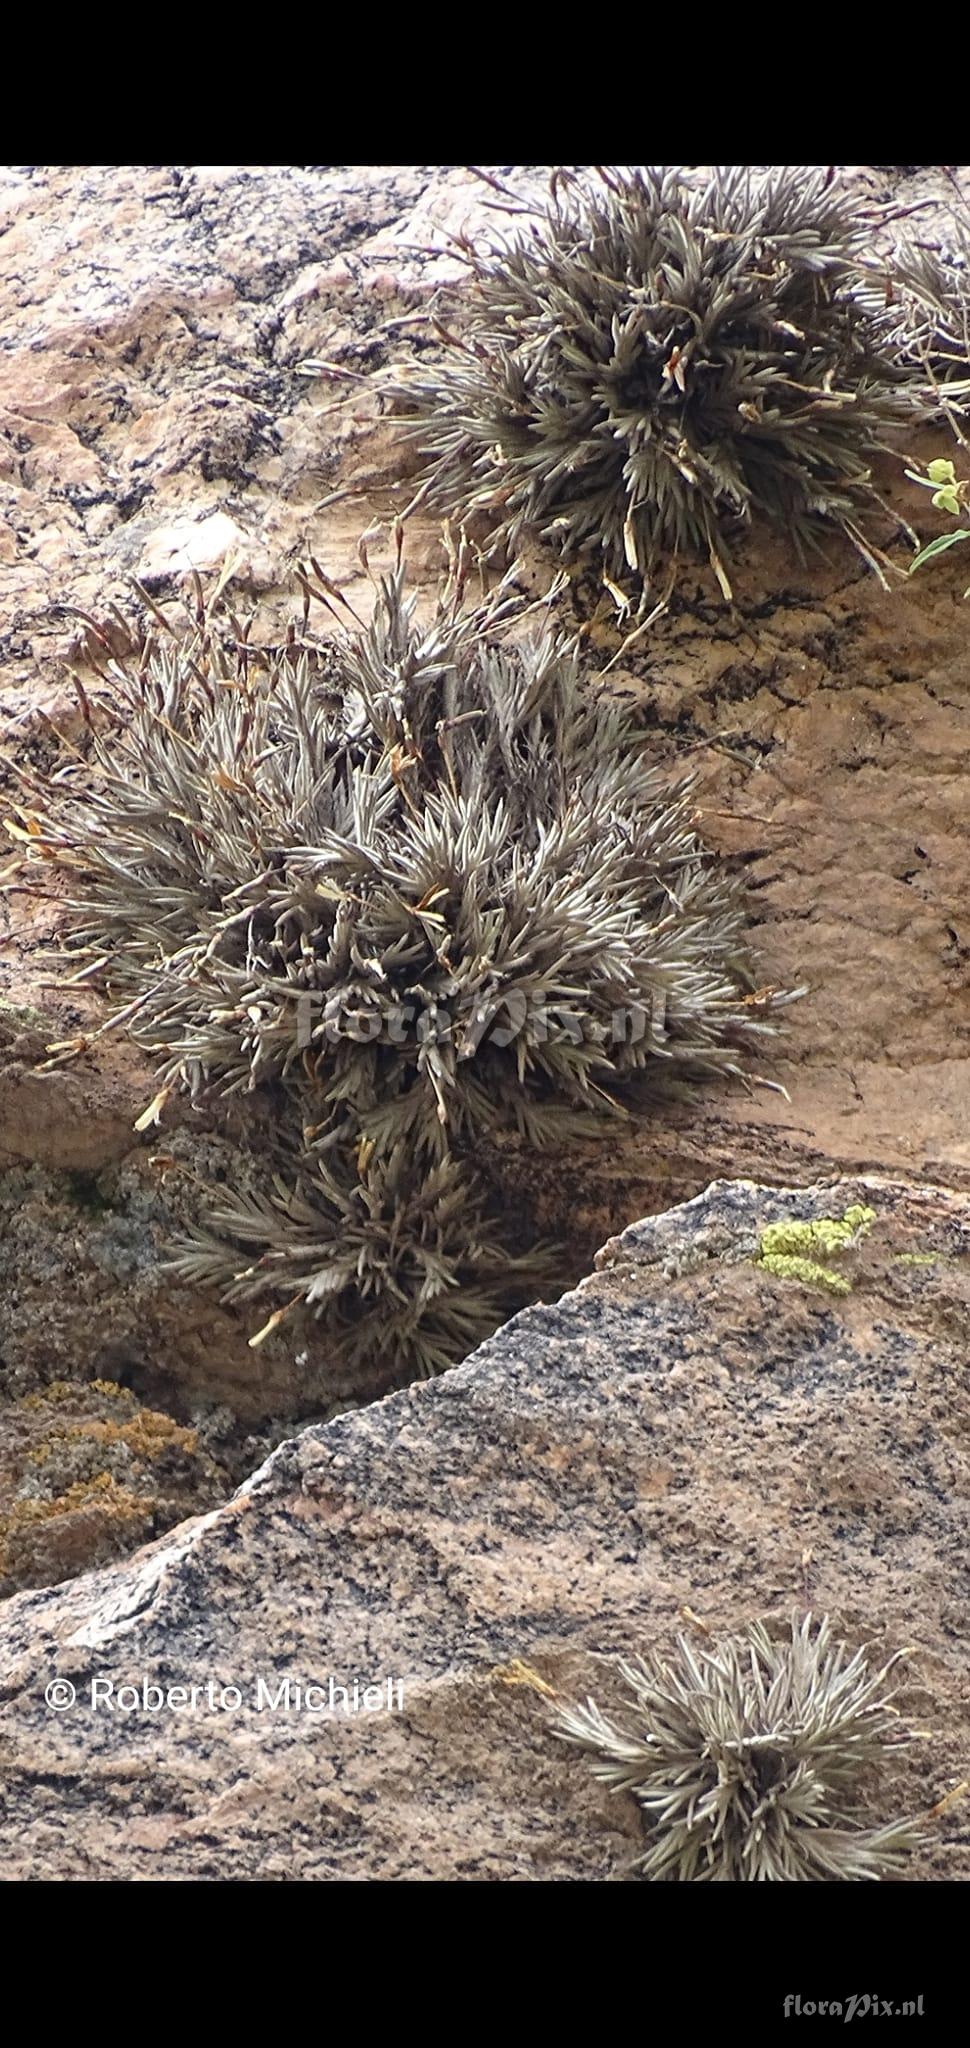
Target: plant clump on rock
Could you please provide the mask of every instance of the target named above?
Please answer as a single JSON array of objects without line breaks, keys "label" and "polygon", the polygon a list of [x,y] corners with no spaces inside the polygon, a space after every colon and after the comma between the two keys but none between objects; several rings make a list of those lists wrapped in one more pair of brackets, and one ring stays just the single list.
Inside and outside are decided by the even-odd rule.
[{"label": "plant clump on rock", "polygon": [[628,711],[582,683],[577,652],[545,620],[517,645],[503,636],[511,605],[504,587],[479,608],[462,606],[467,555],[427,624],[406,595],[399,537],[397,567],[379,583],[372,623],[317,643],[305,632],[271,658],[257,659],[237,621],[226,635],[204,616],[193,639],[148,648],[138,663],[107,667],[90,747],[60,769],[26,843],[70,873],[75,936],[114,997],[117,1017],[157,1062],[160,1098],[184,1088],[196,1102],[269,1091],[277,1108],[265,1199],[220,1193],[214,1215],[230,1250],[221,1257],[205,1232],[184,1254],[183,1271],[219,1279],[241,1297],[270,1293],[329,1312],[337,1343],[366,1348],[368,1327],[427,1370],[462,1352],[501,1317],[500,1283],[515,1276],[469,1176],[473,1147],[502,1129],[539,1146],[591,1129],[622,1108],[616,1090],[637,1079],[740,1070],[744,1049],[771,1026],[772,994],[752,996],[739,889],[697,837],[689,780],[671,781],[650,764]]},{"label": "plant clump on rock", "polygon": [[661,554],[703,550],[730,595],[726,550],[731,531],[758,514],[782,527],[800,549],[826,521],[844,529],[876,567],[863,524],[877,501],[869,464],[891,430],[913,417],[915,398],[894,342],[895,314],[871,292],[858,267],[872,229],[858,201],[817,172],[727,167],[704,179],[669,168],[555,174],[546,211],[484,251],[460,243],[472,283],[439,359],[394,383],[395,397],[419,412],[413,431],[428,462],[420,496],[463,519],[484,514],[508,548],[530,531],[557,545],[568,560],[592,556],[610,576],[648,581]]},{"label": "plant clump on rock", "polygon": [[[899,359],[920,379],[922,400],[926,412],[948,420],[962,441],[970,418],[970,231],[956,219],[945,234],[929,243],[912,235],[899,237],[888,265],[872,266],[866,301],[869,311],[890,320],[893,343]],[[887,295],[887,272],[892,281]]]},{"label": "plant clump on rock", "polygon": [[775,1642],[761,1623],[726,1641],[697,1647],[681,1636],[671,1661],[656,1655],[619,1664],[628,1697],[623,1719],[589,1701],[558,1706],[552,1732],[588,1753],[597,1779],[637,1799],[649,1834],[648,1847],[635,1865],[647,1879],[814,1881],[877,1879],[895,1872],[921,1837],[913,1822],[899,1820],[877,1828],[865,1827],[865,1773],[884,1761],[890,1749],[910,1740],[886,1685],[903,1652],[874,1670],[866,1653],[834,1640],[830,1621],[807,1616],[791,1628],[790,1639]]},{"label": "plant clump on rock", "polygon": [[[347,1159],[340,1153],[330,1166],[309,1144],[292,1160],[289,1176],[276,1175],[272,1186],[245,1196],[213,1191],[206,1226],[186,1234],[173,1264],[187,1281],[220,1286],[224,1300],[249,1303],[285,1293],[289,1306],[302,1301],[317,1315],[326,1314],[328,1340],[345,1369],[382,1384],[403,1383],[438,1372],[473,1349],[556,1268],[554,1253],[539,1247],[517,1256],[508,1249],[485,1206],[477,1178],[450,1154],[423,1165],[406,1146],[396,1145],[387,1157],[367,1158],[366,1143]],[[241,1266],[236,1246],[255,1255],[252,1264]],[[280,1322],[286,1308],[274,1312],[262,1335]]]}]

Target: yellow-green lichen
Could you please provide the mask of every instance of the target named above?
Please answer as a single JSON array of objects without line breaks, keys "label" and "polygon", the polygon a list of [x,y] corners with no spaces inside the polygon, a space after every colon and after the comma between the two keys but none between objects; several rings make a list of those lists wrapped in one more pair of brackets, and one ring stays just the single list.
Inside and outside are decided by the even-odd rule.
[{"label": "yellow-green lichen", "polygon": [[894,1256],[893,1263],[904,1264],[912,1266],[922,1266],[933,1265],[937,1263],[939,1255],[934,1253],[903,1253]]},{"label": "yellow-green lichen", "polygon": [[58,1379],[49,1383],[45,1387],[23,1398],[23,1407],[32,1410],[39,1410],[51,1404],[73,1402],[90,1392],[121,1400],[129,1406],[135,1406],[135,1397],[129,1390],[112,1381],[97,1379],[90,1382],[62,1380]]},{"label": "yellow-green lichen", "polygon": [[4,1523],[4,1527],[11,1530],[90,1508],[96,1508],[111,1515],[142,1519],[150,1512],[151,1503],[119,1484],[111,1474],[104,1471],[87,1480],[75,1482],[63,1493],[51,1499],[23,1499],[17,1502]]},{"label": "yellow-green lichen", "polygon": [[0,1597],[31,1585],[50,1584],[107,1561],[207,1504],[224,1489],[225,1474],[200,1445],[197,1430],[162,1412],[143,1407],[134,1392],[107,1378],[86,1382],[60,1380],[6,1405],[0,1435]]},{"label": "yellow-green lichen", "polygon": [[17,1584],[49,1580],[140,1541],[161,1512],[170,1524],[188,1488],[188,1508],[196,1505],[197,1489],[209,1470],[195,1430],[158,1411],[140,1407],[134,1394],[108,1379],[87,1383],[58,1381],[12,1405],[5,1413],[8,1434],[0,1449],[0,1584],[5,1593]]},{"label": "yellow-green lichen", "polygon": [[58,1379],[48,1384],[45,1388],[24,1397],[23,1404],[25,1409],[33,1411],[39,1410],[51,1404],[76,1398],[78,1384]]},{"label": "yellow-green lichen", "polygon": [[77,1402],[92,1393],[118,1401],[132,1408],[136,1405],[134,1393],[113,1381],[100,1379],[95,1379],[89,1382],[79,1381],[55,1380],[42,1389],[24,1397],[22,1405],[32,1411],[37,1411],[54,1404]]},{"label": "yellow-green lichen", "polygon": [[41,1012],[29,1005],[18,1005],[0,997],[0,1031],[11,1032],[19,1028],[23,1030],[44,1031],[48,1030],[50,1020],[45,1018]]},{"label": "yellow-green lichen", "polygon": [[803,1285],[843,1296],[851,1292],[851,1280],[812,1254],[824,1253],[829,1258],[852,1248],[866,1236],[875,1218],[875,1212],[859,1203],[847,1208],[841,1218],[819,1218],[809,1222],[787,1221],[766,1226],[759,1236],[758,1263],[766,1271],[779,1278],[796,1280]]},{"label": "yellow-green lichen", "polygon": [[796,1280],[807,1286],[825,1290],[836,1295],[848,1295],[851,1291],[851,1282],[843,1275],[831,1268],[827,1268],[807,1258],[796,1255],[770,1254],[758,1260],[762,1268],[777,1277]]}]

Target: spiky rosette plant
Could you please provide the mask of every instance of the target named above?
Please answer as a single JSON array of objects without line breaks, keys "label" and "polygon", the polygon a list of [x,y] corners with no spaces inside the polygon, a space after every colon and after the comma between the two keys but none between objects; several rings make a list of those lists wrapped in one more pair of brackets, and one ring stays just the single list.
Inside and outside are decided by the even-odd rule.
[{"label": "spiky rosette plant", "polygon": [[517,1258],[507,1251],[487,1215],[476,1178],[450,1155],[421,1168],[406,1145],[370,1158],[366,1141],[355,1154],[331,1149],[327,1157],[293,1151],[288,1174],[278,1173],[265,1191],[244,1195],[221,1189],[212,1199],[207,1228],[188,1233],[172,1265],[190,1283],[219,1285],[225,1300],[247,1303],[281,1301],[252,1342],[268,1334],[293,1307],[303,1303],[316,1317],[326,1316],[329,1342],[344,1366],[379,1384],[398,1384],[438,1372],[476,1347],[553,1269],[553,1256],[534,1251]]},{"label": "spiky rosette plant", "polygon": [[588,1752],[597,1778],[638,1800],[649,1834],[649,1845],[636,1866],[648,1879],[816,1881],[877,1878],[893,1873],[921,1836],[912,1821],[898,1821],[874,1829],[865,1826],[866,1774],[885,1760],[890,1749],[911,1740],[896,1711],[888,1682],[900,1655],[873,1669],[865,1652],[835,1641],[827,1616],[816,1627],[810,1616],[792,1626],[790,1640],[775,1642],[760,1623],[721,1643],[698,1647],[679,1637],[674,1658],[636,1658],[618,1666],[629,1697],[623,1719],[603,1711],[592,1701],[559,1705],[551,1725],[556,1736]]},{"label": "spiky rosette plant", "polygon": [[953,223],[944,237],[934,243],[901,237],[888,263],[872,266],[868,303],[872,311],[881,305],[891,324],[892,339],[900,359],[920,378],[923,402],[929,414],[942,414],[965,424],[970,407],[970,233],[958,222]]},{"label": "spiky rosette plant", "polygon": [[550,204],[540,218],[482,250],[461,244],[471,278],[440,359],[395,383],[395,396],[421,415],[413,431],[428,461],[420,496],[463,519],[481,512],[510,549],[530,530],[555,543],[569,559],[590,556],[614,577],[649,578],[661,553],[700,549],[709,555],[726,593],[729,530],[760,512],[802,547],[827,520],[844,529],[872,560],[860,523],[877,502],[869,462],[891,428],[912,416],[913,402],[889,341],[892,319],[859,286],[857,259],[865,244],[868,223],[852,195],[828,186],[826,172],[727,168],[699,183],[670,168],[554,175]]},{"label": "spiky rosette plant", "polygon": [[161,1084],[234,1091],[277,1080],[317,1091],[316,1124],[349,1122],[384,1152],[404,1140],[430,1157],[499,1123],[541,1143],[617,1106],[611,1090],[648,1070],[671,1075],[738,1069],[742,1049],[770,1026],[762,1002],[750,1002],[742,900],[733,881],[706,852],[694,827],[690,781],[671,782],[648,765],[629,714],[613,698],[582,688],[577,654],[546,626],[521,647],[495,644],[496,607],[466,612],[449,598],[429,625],[419,624],[400,569],[381,583],[371,627],[346,637],[325,676],[303,651],[260,672],[214,642],[160,652],[135,674],[113,666],[106,679],[118,720],[96,738],[92,756],[66,767],[35,850],[68,866],[81,886],[72,900],[80,938],[95,950],[136,1039],[158,1059]]},{"label": "spiky rosette plant", "polygon": [[616,700],[582,686],[577,652],[544,624],[515,646],[497,638],[511,611],[504,588],[477,610],[461,605],[467,558],[427,624],[405,593],[399,538],[397,569],[379,584],[372,623],[319,643],[308,636],[259,663],[236,622],[228,634],[204,617],[194,638],[148,650],[136,668],[114,662],[104,671],[88,752],[71,756],[21,835],[33,853],[68,871],[76,942],[115,1000],[115,1016],[156,1061],[160,1090],[147,1118],[179,1087],[198,1100],[258,1091],[273,1104],[264,1189],[250,1197],[214,1194],[209,1227],[183,1251],[182,1274],[217,1281],[237,1299],[277,1299],[268,1329],[297,1302],[326,1313],[334,1345],[351,1363],[396,1352],[399,1374],[437,1368],[483,1335],[524,1280],[467,1179],[467,1155],[483,1136],[516,1129],[538,1147],[599,1126],[636,1078],[740,1071],[744,1052],[771,1024],[772,992],[750,996],[742,901],[734,881],[705,851],[694,825],[690,781],[670,781],[644,759],[644,742]]}]

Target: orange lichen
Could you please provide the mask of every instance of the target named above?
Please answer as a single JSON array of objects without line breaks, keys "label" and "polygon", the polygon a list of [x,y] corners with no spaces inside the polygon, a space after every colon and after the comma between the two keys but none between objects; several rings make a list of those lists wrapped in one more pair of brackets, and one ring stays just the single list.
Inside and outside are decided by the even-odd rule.
[{"label": "orange lichen", "polygon": [[152,1410],[141,1410],[129,1420],[122,1422],[94,1419],[86,1419],[53,1430],[47,1444],[83,1439],[109,1446],[123,1445],[144,1462],[151,1463],[160,1450],[173,1445],[192,1455],[198,1448],[197,1431],[177,1424],[168,1417]]},{"label": "orange lichen", "polygon": [[117,1548],[112,1535],[128,1535],[129,1544],[141,1540],[160,1511],[169,1523],[178,1511],[167,1497],[175,1473],[177,1493],[196,1483],[208,1465],[199,1447],[197,1431],[160,1412],[138,1406],[137,1397],[114,1382],[101,1380],[85,1384],[58,1381],[14,1404],[9,1414],[22,1420],[13,1435],[17,1448],[1,1475],[8,1507],[0,1519],[0,1578],[23,1571],[24,1551],[33,1549],[29,1532],[63,1524],[63,1539],[42,1537],[38,1566],[48,1576],[57,1576],[63,1558],[72,1562],[78,1546],[77,1516],[84,1515],[92,1526],[80,1547],[97,1557]]},{"label": "orange lichen", "polygon": [[75,1482],[63,1493],[51,1499],[20,1499],[6,1516],[0,1519],[0,1576],[10,1569],[17,1538],[32,1528],[76,1514],[86,1512],[96,1515],[99,1521],[130,1531],[133,1525],[144,1526],[151,1516],[152,1504],[119,1484],[109,1472],[103,1472],[88,1480]]}]

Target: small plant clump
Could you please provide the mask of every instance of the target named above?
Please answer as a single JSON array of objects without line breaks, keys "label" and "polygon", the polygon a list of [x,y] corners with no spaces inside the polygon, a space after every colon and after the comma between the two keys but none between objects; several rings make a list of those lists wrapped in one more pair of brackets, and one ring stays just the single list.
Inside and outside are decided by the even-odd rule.
[{"label": "small plant clump", "polygon": [[[406,1146],[398,1145],[386,1159],[372,1159],[360,1171],[344,1171],[342,1179],[309,1149],[293,1163],[289,1178],[276,1174],[272,1188],[249,1196],[213,1194],[207,1226],[188,1233],[172,1265],[192,1284],[218,1284],[226,1301],[250,1302],[285,1293],[289,1307],[303,1301],[316,1315],[326,1314],[330,1347],[344,1367],[387,1385],[437,1373],[473,1350],[555,1268],[553,1252],[536,1249],[515,1257],[506,1247],[484,1207],[476,1178],[450,1154],[423,1168]],[[288,1311],[286,1307],[272,1314],[259,1336],[266,1336]],[[242,1266],[235,1245],[254,1254],[254,1263]]]},{"label": "small plant clump", "polygon": [[134,1038],[159,1058],[161,1082],[234,1092],[276,1079],[310,1086],[320,1114],[347,1115],[384,1150],[403,1139],[437,1157],[447,1140],[503,1120],[539,1143],[613,1106],[604,1090],[650,1065],[737,1070],[738,1050],[767,1027],[744,997],[749,986],[741,896],[696,835],[690,777],[674,783],[646,765],[629,713],[614,699],[583,689],[577,653],[547,626],[519,649],[486,640],[496,613],[446,604],[430,627],[419,627],[400,572],[381,583],[372,627],[343,643],[338,673],[324,680],[306,653],[262,671],[215,647],[173,646],[134,673],[113,665],[108,678],[120,724],[58,778],[63,799],[34,846],[84,877],[77,936],[97,949],[111,986],[132,997],[125,1014]]},{"label": "small plant clump", "polygon": [[[952,518],[964,519],[970,516],[970,478],[958,479],[952,459],[938,458],[928,462],[924,474],[910,469],[906,473],[912,480],[931,491],[932,505]],[[921,547],[910,566],[910,575],[954,546],[970,541],[970,528],[961,525],[947,533],[935,537]],[[970,598],[970,586],[964,593],[964,598]]]},{"label": "small plant clump", "polygon": [[874,266],[866,301],[870,311],[887,307],[888,296],[893,327],[893,343],[899,358],[923,379],[926,408],[947,420],[961,441],[970,415],[970,235],[965,224],[957,217],[940,240],[929,242],[911,237],[899,237],[888,266]]},{"label": "small plant clump", "polygon": [[649,1834],[649,1845],[634,1867],[650,1880],[817,1881],[876,1879],[894,1873],[921,1837],[912,1821],[897,1821],[875,1829],[864,1826],[864,1774],[912,1736],[901,1726],[887,1682],[902,1653],[873,1670],[865,1653],[833,1640],[830,1621],[792,1623],[790,1641],[774,1642],[761,1623],[722,1643],[698,1648],[681,1636],[671,1663],[656,1655],[619,1664],[629,1701],[623,1721],[590,1701],[556,1707],[552,1733],[590,1754],[595,1777],[638,1800]]},{"label": "small plant clump", "polygon": [[277,1105],[264,1194],[219,1193],[210,1222],[179,1254],[184,1274],[218,1281],[238,1299],[267,1295],[327,1313],[335,1342],[351,1357],[397,1352],[405,1371],[436,1370],[495,1326],[528,1261],[508,1255],[469,1168],[473,1146],[500,1130],[519,1131],[536,1147],[600,1126],[623,1108],[615,1091],[639,1077],[739,1071],[744,1048],[770,1027],[773,991],[751,996],[741,896],[696,835],[690,779],[672,782],[645,761],[643,740],[619,702],[582,685],[577,652],[544,622],[519,646],[496,637],[511,611],[504,588],[478,609],[461,604],[468,552],[427,625],[406,595],[399,535],[397,568],[379,583],[372,623],[317,644],[308,635],[309,598],[333,587],[307,582],[303,640],[258,663],[237,620],[223,637],[203,614],[193,639],[150,648],[136,667],[110,663],[89,749],[57,772],[43,818],[28,816],[21,840],[72,875],[75,934],[117,1002],[116,1018],[156,1060],[160,1091],[144,1123],[177,1087],[199,1102],[259,1090]]},{"label": "small plant clump", "polygon": [[610,576],[649,580],[661,553],[707,553],[728,596],[728,532],[758,513],[782,527],[799,549],[828,521],[842,528],[877,567],[860,523],[877,502],[869,462],[892,428],[912,418],[915,399],[895,341],[895,315],[877,300],[858,268],[872,227],[852,195],[831,188],[824,170],[759,172],[728,166],[701,183],[672,168],[554,174],[549,204],[540,218],[483,253],[461,242],[473,286],[459,334],[448,334],[442,359],[394,385],[395,397],[419,412],[414,432],[428,462],[420,496],[463,519],[480,512],[494,523],[497,540],[513,549],[529,530],[556,544],[568,560],[591,555]]}]

